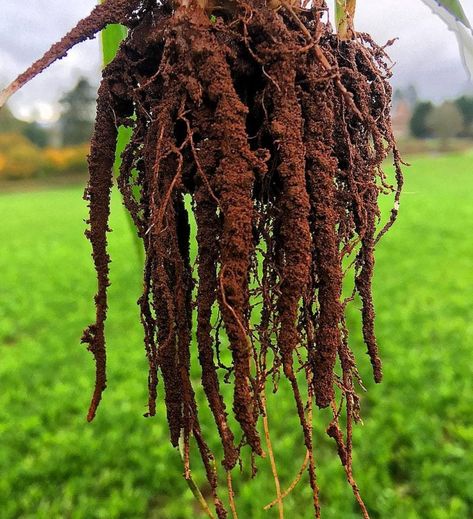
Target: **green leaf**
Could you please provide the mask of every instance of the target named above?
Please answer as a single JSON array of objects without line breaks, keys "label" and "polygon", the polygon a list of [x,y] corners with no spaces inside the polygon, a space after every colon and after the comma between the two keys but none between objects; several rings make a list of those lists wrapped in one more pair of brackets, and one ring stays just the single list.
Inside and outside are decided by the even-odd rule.
[{"label": "green leaf", "polygon": [[126,37],[127,33],[127,29],[121,25],[114,24],[106,27],[102,32],[102,41],[103,59],[104,65],[108,64],[112,61],[116,54],[118,50],[120,44],[122,40]]},{"label": "green leaf", "polygon": [[[127,34],[127,29],[121,25],[115,24],[107,26],[102,32],[101,36],[102,46],[103,62],[104,66],[108,65],[115,57],[121,43]],[[116,159],[114,167],[116,175],[118,176],[120,165],[120,157],[124,150],[131,136],[131,132],[130,129],[121,127],[119,130],[116,154]]]},{"label": "green leaf", "polygon": [[468,27],[470,27],[470,23],[467,17],[459,0],[434,0],[452,14],[461,22]]},{"label": "green leaf", "polygon": [[468,33],[473,33],[470,21],[466,15],[460,2],[460,0],[422,0],[432,11],[435,14],[441,18],[447,25],[450,30],[457,32],[459,26]]},{"label": "green leaf", "polygon": [[[470,24],[464,13],[459,0],[423,0],[424,3],[431,8],[432,12],[441,18],[450,30],[455,33],[458,42],[461,55],[464,66],[471,78],[473,78],[473,32]],[[461,19],[457,14],[461,14]]]}]

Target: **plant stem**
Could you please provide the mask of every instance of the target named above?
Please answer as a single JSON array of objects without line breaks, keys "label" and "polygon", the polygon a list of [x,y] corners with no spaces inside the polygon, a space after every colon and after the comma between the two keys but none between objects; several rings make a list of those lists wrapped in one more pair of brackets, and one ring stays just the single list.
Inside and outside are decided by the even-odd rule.
[{"label": "plant stem", "polygon": [[356,8],[356,0],[336,0],[336,18],[337,30],[338,34],[341,39],[351,39],[354,35],[354,19]]}]

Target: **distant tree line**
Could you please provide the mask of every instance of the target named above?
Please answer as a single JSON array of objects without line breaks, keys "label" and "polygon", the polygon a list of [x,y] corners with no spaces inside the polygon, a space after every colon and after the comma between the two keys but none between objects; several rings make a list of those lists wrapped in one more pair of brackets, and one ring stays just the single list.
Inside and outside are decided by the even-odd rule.
[{"label": "distant tree line", "polygon": [[32,143],[41,148],[43,148],[47,146],[49,139],[48,131],[36,122],[29,123],[18,119],[11,112],[8,107],[3,107],[0,113],[0,134],[15,134],[24,136]]},{"label": "distant tree line", "polygon": [[412,136],[421,139],[438,138],[444,141],[451,138],[473,138],[473,97],[466,96],[462,96],[452,101],[446,101],[439,105],[435,105],[429,101],[421,101],[417,102],[414,108],[410,122],[410,132]]},{"label": "distant tree line", "polygon": [[53,145],[57,147],[83,144],[89,141],[92,133],[95,110],[95,91],[86,78],[80,78],[72,89],[64,94],[60,101],[61,108],[59,120],[56,124],[47,127],[36,122],[27,122],[17,119],[6,106],[0,112],[0,134],[17,134],[26,137],[31,143],[40,148],[44,148]]},{"label": "distant tree line", "polygon": [[27,122],[17,119],[11,111],[5,106],[0,112],[0,179],[14,179],[38,177],[46,177],[52,175],[77,174],[85,172],[87,168],[86,158],[88,151],[88,143],[92,133],[95,110],[95,93],[93,88],[86,79],[81,78],[74,87],[60,99],[61,111],[59,119],[54,125],[45,126],[35,122]]}]

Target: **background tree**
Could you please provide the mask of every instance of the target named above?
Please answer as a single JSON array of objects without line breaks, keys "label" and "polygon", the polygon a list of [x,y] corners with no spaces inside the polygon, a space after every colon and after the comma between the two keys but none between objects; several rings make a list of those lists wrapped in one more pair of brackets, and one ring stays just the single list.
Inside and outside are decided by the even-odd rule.
[{"label": "background tree", "polygon": [[4,106],[0,112],[0,133],[22,133],[26,126],[28,124],[16,118],[8,107],[9,106]]},{"label": "background tree", "polygon": [[439,138],[445,145],[449,138],[453,138],[459,135],[463,128],[463,116],[454,102],[445,102],[434,108],[427,118],[427,122],[434,136]]},{"label": "background tree", "polygon": [[63,145],[69,145],[80,144],[89,141],[91,137],[95,112],[95,89],[92,87],[87,79],[82,77],[78,81],[74,88],[63,96],[60,101],[62,108],[62,113],[59,122],[61,130]]},{"label": "background tree", "polygon": [[415,107],[412,116],[410,123],[410,131],[413,137],[423,139],[431,137],[432,133],[428,123],[428,119],[430,115],[434,108],[433,104],[430,102],[418,102]]},{"label": "background tree", "polygon": [[6,107],[0,111],[0,134],[14,134],[21,135],[27,138],[30,142],[39,147],[42,148],[46,147],[50,141],[50,132],[36,121],[30,122],[31,123],[16,118],[9,108]]},{"label": "background tree", "polygon": [[34,121],[26,124],[22,132],[22,134],[30,140],[34,144],[40,148],[45,148],[50,142],[50,132],[40,124],[38,122]]},{"label": "background tree", "polygon": [[462,96],[455,100],[455,104],[458,109],[461,113],[463,120],[464,126],[462,132],[462,136],[468,137],[469,136],[473,136],[473,97],[466,96]]}]

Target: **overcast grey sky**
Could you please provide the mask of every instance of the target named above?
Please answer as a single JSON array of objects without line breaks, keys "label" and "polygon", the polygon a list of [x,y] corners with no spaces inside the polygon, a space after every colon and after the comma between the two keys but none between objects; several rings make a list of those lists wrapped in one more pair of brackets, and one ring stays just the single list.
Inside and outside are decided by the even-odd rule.
[{"label": "overcast grey sky", "polygon": [[[370,32],[380,44],[395,37],[400,38],[390,50],[391,58],[396,62],[393,81],[394,86],[403,86],[411,83],[416,86],[421,97],[436,100],[455,96],[472,87],[462,66],[455,37],[443,24],[420,0],[359,0],[355,27],[361,31]],[[38,57],[55,41],[91,10],[95,0],[73,0],[66,3],[62,0],[0,0],[0,85],[6,84]],[[58,99],[63,91],[71,87],[82,73],[97,83],[100,72],[100,55],[97,41],[84,43],[72,50],[66,58],[56,64],[14,96],[10,104],[18,116],[29,118],[34,113],[44,120],[54,117]],[[471,0],[463,0],[468,17],[473,21],[473,4]]]}]

